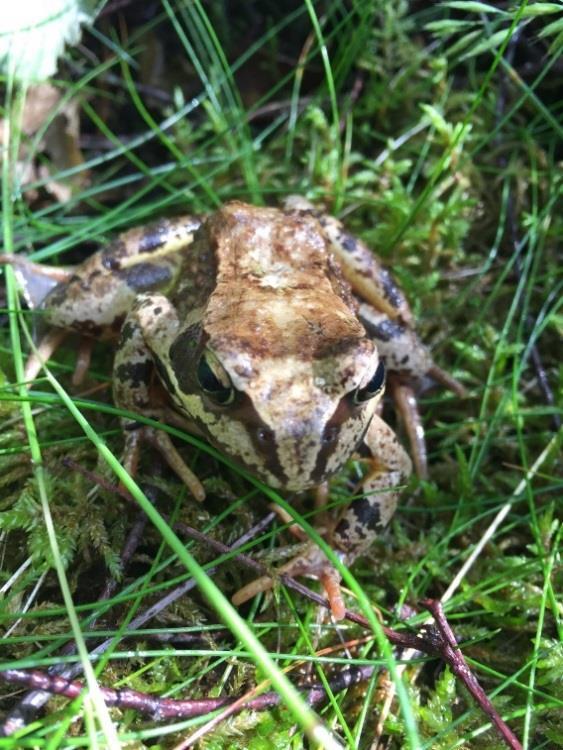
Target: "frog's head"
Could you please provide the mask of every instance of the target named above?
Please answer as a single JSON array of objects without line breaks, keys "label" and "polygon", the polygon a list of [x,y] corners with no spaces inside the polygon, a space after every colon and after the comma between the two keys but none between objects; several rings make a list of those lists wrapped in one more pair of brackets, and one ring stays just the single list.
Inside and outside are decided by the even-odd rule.
[{"label": "frog's head", "polygon": [[[242,328],[220,333],[200,330],[196,356],[187,359],[185,337],[180,336],[171,348],[171,362],[182,394],[179,406],[207,435],[211,442],[271,486],[298,491],[317,485],[339,470],[360,443],[384,390],[385,370],[376,348],[354,316],[346,315],[333,327],[325,318],[319,330],[301,306],[299,314],[284,307],[284,324],[273,337],[272,318],[277,313],[270,304],[267,316],[249,303],[247,313],[253,312]],[[316,299],[323,308],[325,300]]]}]

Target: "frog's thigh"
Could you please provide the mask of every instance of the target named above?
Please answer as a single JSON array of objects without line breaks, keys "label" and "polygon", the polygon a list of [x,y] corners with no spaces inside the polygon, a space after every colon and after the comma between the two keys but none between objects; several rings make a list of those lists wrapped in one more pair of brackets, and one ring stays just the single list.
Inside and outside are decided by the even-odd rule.
[{"label": "frog's thigh", "polygon": [[41,306],[45,313],[45,318],[49,324],[98,337],[116,334],[126,313],[130,310],[139,294],[150,292],[167,292],[174,286],[182,260],[182,251],[191,245],[194,230],[199,226],[199,219],[191,217],[183,217],[176,220],[163,220],[148,227],[133,229],[120,235],[106,247],[90,256],[85,262],[74,268],[72,275],[65,281],[57,285],[44,299]]},{"label": "frog's thigh", "polygon": [[389,522],[396,508],[401,488],[406,482],[412,471],[412,464],[408,455],[397,439],[393,431],[379,416],[375,415],[364,438],[364,442],[371,454],[369,471],[362,484],[362,489],[365,495],[351,503],[338,523],[334,532],[334,542],[346,552],[349,560],[366,550],[377,535]]},{"label": "frog's thigh", "polygon": [[409,323],[412,319],[412,314],[405,296],[390,274],[364,242],[349,233],[338,219],[318,211],[310,202],[298,196],[291,196],[283,203],[286,209],[311,213],[317,217],[329,242],[332,251],[339,261],[343,275],[348,281],[357,295],[392,318],[399,317]]}]

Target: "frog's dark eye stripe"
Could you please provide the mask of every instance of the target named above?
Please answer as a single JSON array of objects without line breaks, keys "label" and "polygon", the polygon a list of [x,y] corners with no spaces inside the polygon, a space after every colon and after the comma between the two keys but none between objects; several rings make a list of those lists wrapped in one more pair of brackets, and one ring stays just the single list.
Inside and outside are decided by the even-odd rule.
[{"label": "frog's dark eye stripe", "polygon": [[383,389],[385,381],[385,369],[384,364],[381,360],[374,374],[368,383],[364,386],[353,392],[353,399],[355,403],[362,403],[378,395]]},{"label": "frog's dark eye stripe", "polygon": [[224,406],[230,405],[234,401],[235,395],[235,390],[228,374],[215,355],[207,349],[202,355],[197,366],[197,379],[201,388],[209,398],[219,405]]}]

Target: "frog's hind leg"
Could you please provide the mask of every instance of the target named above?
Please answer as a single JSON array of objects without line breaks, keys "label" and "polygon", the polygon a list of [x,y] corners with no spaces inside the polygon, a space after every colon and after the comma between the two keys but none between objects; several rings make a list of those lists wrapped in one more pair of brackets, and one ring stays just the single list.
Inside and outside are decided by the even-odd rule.
[{"label": "frog's hind leg", "polygon": [[182,261],[182,250],[190,246],[194,232],[200,222],[195,217],[182,217],[175,220],[162,220],[149,227],[133,229],[119,235],[111,242],[74,268],[72,274],[64,282],[57,285],[44,299],[41,306],[47,323],[98,339],[116,337],[127,312],[132,308],[139,294],[153,292],[166,293],[175,287]]},{"label": "frog's hind leg", "polygon": [[[173,219],[163,219],[149,226],[127,230],[76,266],[63,268],[38,264],[18,255],[0,255],[0,264],[12,264],[28,306],[32,309],[41,309],[43,322],[59,331],[47,334],[39,345],[39,355],[32,354],[27,364],[26,375],[28,380],[37,376],[42,363],[49,359],[63,339],[62,331],[71,331],[93,339],[111,339],[117,336],[124,318],[140,293],[151,291],[165,291],[174,286],[182,260],[181,252],[191,244],[195,231],[202,221],[196,216],[184,216]],[[78,361],[73,382],[79,383],[87,371],[88,359]]]}]

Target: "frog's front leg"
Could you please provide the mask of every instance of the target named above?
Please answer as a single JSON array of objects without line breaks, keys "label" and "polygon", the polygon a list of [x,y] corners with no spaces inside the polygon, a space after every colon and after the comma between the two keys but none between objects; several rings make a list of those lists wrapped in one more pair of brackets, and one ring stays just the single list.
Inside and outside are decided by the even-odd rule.
[{"label": "frog's front leg", "polygon": [[362,496],[349,505],[338,522],[333,533],[333,543],[346,554],[346,559],[350,562],[366,551],[376,537],[387,525],[394,514],[402,487],[406,484],[412,471],[412,462],[393,431],[378,415],[374,415],[363,441],[363,446],[367,451],[368,471],[361,483]]},{"label": "frog's front leg", "polygon": [[417,475],[421,478],[427,478],[427,455],[424,429],[418,408],[415,391],[412,385],[424,375],[428,375],[443,384],[461,398],[465,394],[465,390],[458,381],[435,365],[428,350],[422,343],[413,329],[400,320],[392,319],[369,304],[362,302],[359,306],[359,317],[368,334],[377,344],[378,351],[386,364],[388,374],[387,388],[402,418],[408,436]]},{"label": "frog's front leg", "polygon": [[[152,407],[150,389],[155,367],[155,359],[145,337],[147,333],[160,336],[164,342],[174,335],[178,327],[178,321],[174,308],[164,295],[156,294],[140,295],[134,307],[128,314],[123,325],[113,368],[113,395],[116,406],[157,419],[163,419],[163,410]],[[137,467],[141,442],[145,441],[154,445],[198,501],[205,500],[205,491],[201,483],[185,463],[166,432],[146,425],[142,425],[134,419],[128,417],[121,420],[125,434],[124,465],[130,474],[135,475]]]},{"label": "frog's front leg", "polygon": [[[395,511],[401,490],[408,480],[412,470],[411,460],[392,430],[379,416],[374,415],[361,446],[367,453],[368,470],[358,489],[363,494],[347,507],[330,533],[323,534],[344,563],[348,565],[367,550],[377,536],[389,522]],[[317,545],[312,542],[306,545],[304,551],[277,571],[277,575],[299,576],[303,575],[318,578],[324,587],[334,618],[338,620],[344,618],[345,608],[339,585],[340,575]],[[270,576],[263,576],[238,591],[232,599],[235,605],[239,605],[256,595],[273,587],[274,579]]]}]

